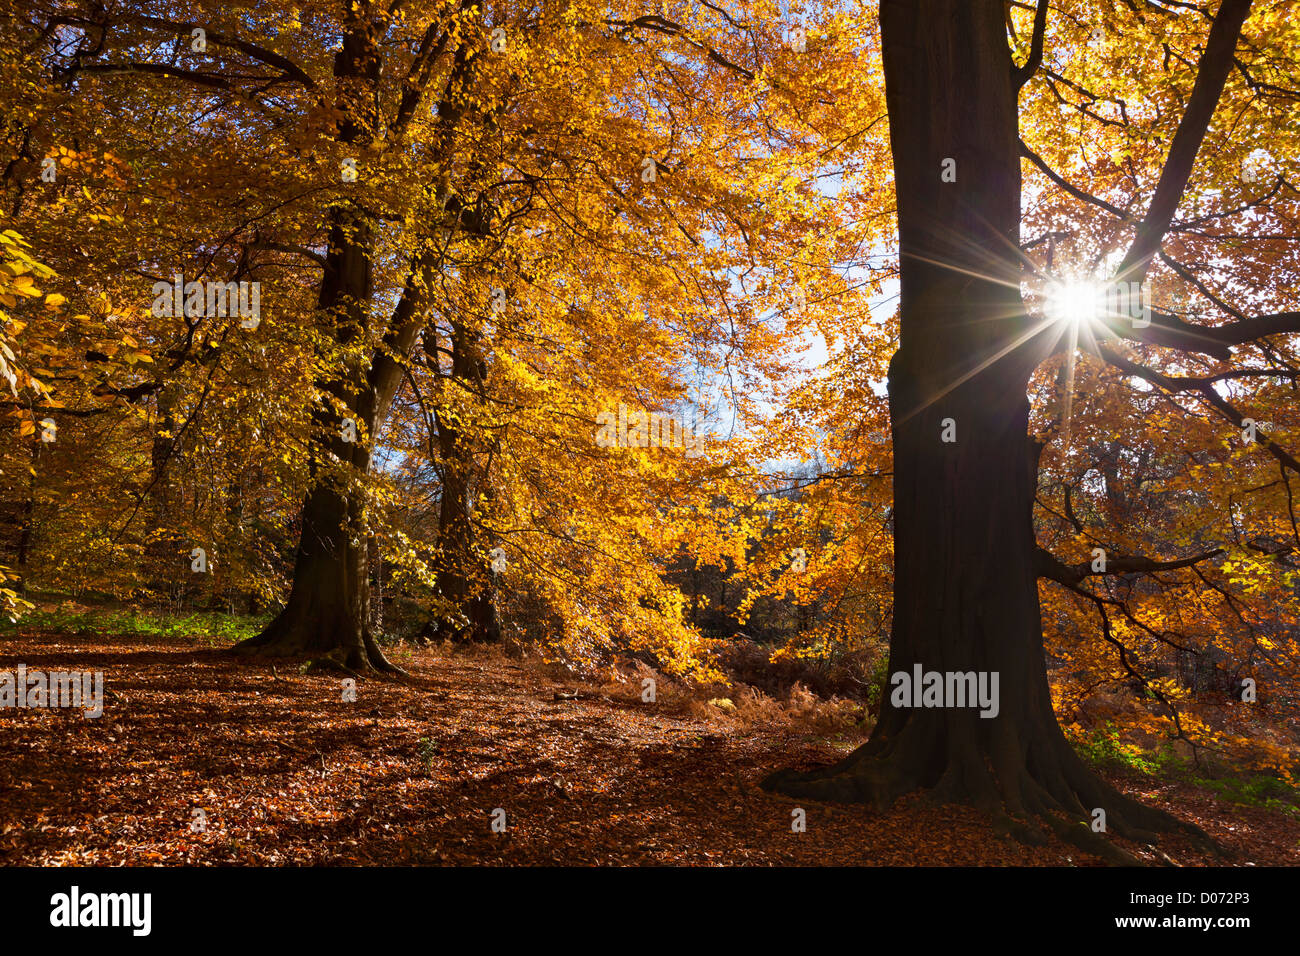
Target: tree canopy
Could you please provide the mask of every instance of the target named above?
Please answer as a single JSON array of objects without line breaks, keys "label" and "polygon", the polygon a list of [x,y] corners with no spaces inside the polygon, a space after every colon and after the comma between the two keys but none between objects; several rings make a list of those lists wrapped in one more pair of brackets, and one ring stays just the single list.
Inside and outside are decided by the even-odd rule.
[{"label": "tree canopy", "polygon": [[[325,659],[352,674],[393,670],[392,640],[508,641],[587,669],[632,654],[688,681],[722,681],[737,642],[757,642],[767,663],[843,662],[878,707],[888,676],[949,641],[978,649],[998,629],[1026,635],[1013,656],[1050,684],[1041,708],[1069,729],[1101,708],[1135,734],[1183,741],[1193,755],[1224,750],[1293,784],[1300,652],[1300,310],[1300,26],[1288,1],[907,0],[866,3],[310,0],[301,3],[0,1],[4,230],[0,235],[0,390],[10,434],[2,447],[4,607],[17,619],[40,592],[267,615],[241,653]],[[970,798],[969,771],[927,768],[819,795],[862,799],[927,785]],[[952,667],[998,669],[977,649]],[[999,802],[1034,809],[1002,780]],[[1071,777],[1068,810],[1092,809]],[[907,738],[887,717],[872,740]],[[935,645],[906,643],[932,627]]]}]

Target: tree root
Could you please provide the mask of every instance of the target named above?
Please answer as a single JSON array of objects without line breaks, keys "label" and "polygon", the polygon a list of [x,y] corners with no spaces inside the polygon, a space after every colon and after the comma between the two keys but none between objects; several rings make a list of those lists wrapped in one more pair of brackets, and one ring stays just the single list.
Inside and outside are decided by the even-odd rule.
[{"label": "tree root", "polygon": [[[910,727],[887,742],[874,738],[838,764],[807,772],[779,771],[760,781],[761,789],[786,796],[830,802],[859,803],[883,810],[905,793],[924,789],[933,802],[965,804],[992,814],[995,832],[1010,836],[1027,845],[1042,845],[1047,839],[1044,827],[1063,840],[1114,865],[1144,865],[1144,861],[1108,840],[1106,833],[1152,847],[1165,834],[1179,833],[1188,836],[1202,849],[1221,856],[1225,851],[1198,827],[1126,796],[1087,768],[1062,738],[1028,747],[1027,760],[1008,759],[1018,748],[983,754],[968,741],[950,740],[935,747],[900,746]],[[1105,833],[1093,831],[1094,810],[1104,810]],[[936,771],[934,758],[940,746],[946,752]],[[1173,863],[1167,855],[1159,853],[1163,863]]]},{"label": "tree root", "polygon": [[363,628],[359,646],[354,640],[329,646],[321,641],[319,634],[308,636],[305,628],[296,628],[284,623],[283,615],[276,619],[261,633],[236,644],[229,651],[235,655],[265,659],[310,657],[309,669],[330,669],[358,677],[376,673],[404,677],[409,676],[408,672],[390,661],[381,649],[370,627]]},{"label": "tree root", "polygon": [[362,632],[363,644],[371,667],[383,673],[404,677],[409,676],[407,671],[390,661],[379,646],[376,638],[370,627],[366,626]]}]

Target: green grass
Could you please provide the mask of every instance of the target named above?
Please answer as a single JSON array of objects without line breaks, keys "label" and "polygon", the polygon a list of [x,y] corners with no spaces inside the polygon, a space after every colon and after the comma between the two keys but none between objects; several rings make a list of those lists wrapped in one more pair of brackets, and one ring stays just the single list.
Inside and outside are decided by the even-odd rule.
[{"label": "green grass", "polygon": [[1163,775],[1186,770],[1186,761],[1166,745],[1155,752],[1150,752],[1131,744],[1120,741],[1119,731],[1114,725],[1109,723],[1092,731],[1072,736],[1075,751],[1087,762],[1098,769],[1124,769],[1141,773],[1148,776]]},{"label": "green grass", "polygon": [[218,612],[195,612],[176,614],[132,610],[96,609],[80,612],[38,609],[26,614],[15,624],[5,622],[0,628],[0,633],[20,628],[41,628],[74,635],[137,635],[198,640],[209,646],[226,646],[255,635],[266,625],[268,618],[259,616],[230,615]]},{"label": "green grass", "polygon": [[1228,801],[1239,804],[1266,808],[1300,815],[1300,790],[1289,786],[1282,780],[1266,774],[1255,774],[1219,779],[1193,778],[1196,783],[1215,792]]},{"label": "green grass", "polygon": [[1076,752],[1093,767],[1104,770],[1128,770],[1148,776],[1180,780],[1215,793],[1227,801],[1241,805],[1260,807],[1300,815],[1300,789],[1289,786],[1285,781],[1273,775],[1253,772],[1239,772],[1219,777],[1208,777],[1197,771],[1188,759],[1178,754],[1167,744],[1152,752],[1121,741],[1118,729],[1111,723],[1090,732],[1071,735]]}]

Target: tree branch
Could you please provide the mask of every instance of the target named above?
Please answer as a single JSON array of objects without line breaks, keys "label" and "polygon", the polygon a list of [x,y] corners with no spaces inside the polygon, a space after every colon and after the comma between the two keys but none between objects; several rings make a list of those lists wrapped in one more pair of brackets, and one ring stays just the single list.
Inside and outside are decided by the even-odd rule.
[{"label": "tree branch", "polygon": [[1186,109],[1172,140],[1171,147],[1146,216],[1137,228],[1136,235],[1117,272],[1117,281],[1144,281],[1151,260],[1158,250],[1185,189],[1227,78],[1233,66],[1235,51],[1242,27],[1250,11],[1251,0],[1224,0],[1211,27],[1205,50],[1198,64],[1197,76]]},{"label": "tree branch", "polygon": [[1015,82],[1018,91],[1034,76],[1042,62],[1044,40],[1049,0],[1038,0],[1034,21],[1030,52],[1027,60],[1022,66],[1015,70]]},{"label": "tree branch", "polygon": [[1073,588],[1088,577],[1114,575],[1139,572],[1148,573],[1186,568],[1225,553],[1225,549],[1219,548],[1186,558],[1162,561],[1139,556],[1106,557],[1104,570],[1094,570],[1090,561],[1068,566],[1045,549],[1037,548],[1035,569],[1038,577],[1044,577]]}]

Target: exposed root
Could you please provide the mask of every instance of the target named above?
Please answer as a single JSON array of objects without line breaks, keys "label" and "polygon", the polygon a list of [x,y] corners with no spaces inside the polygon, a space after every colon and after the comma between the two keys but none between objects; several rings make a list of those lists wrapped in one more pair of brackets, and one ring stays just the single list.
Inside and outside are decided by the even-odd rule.
[{"label": "exposed root", "polygon": [[408,672],[390,661],[382,651],[370,627],[365,627],[362,632],[363,644],[371,666],[381,672],[404,677],[409,676]]},{"label": "exposed root", "polygon": [[1047,837],[1043,830],[1028,819],[1018,819],[1000,811],[993,814],[993,830],[996,835],[1012,837],[1022,844],[1033,846],[1041,846],[1047,843]]},{"label": "exposed root", "polygon": [[1041,817],[1061,839],[1084,851],[1100,857],[1111,865],[1130,866],[1141,866],[1146,865],[1143,861],[1091,829],[1081,821],[1068,822],[1051,814],[1043,814]]},{"label": "exposed root", "polygon": [[[928,746],[923,734],[907,726],[887,743],[875,738],[840,763],[809,772],[776,771],[759,784],[764,790],[802,799],[865,804],[883,810],[908,791],[925,790],[934,802],[969,805],[992,814],[994,831],[1030,845],[1043,845],[1047,829],[1070,844],[1113,865],[1144,865],[1144,861],[1108,839],[1112,835],[1153,847],[1165,833],[1187,834],[1202,848],[1221,855],[1223,849],[1198,827],[1125,796],[1086,767],[1063,739],[1038,741],[1028,748],[993,746],[988,754],[972,740],[965,740],[959,725],[943,742]],[[1091,829],[1097,809],[1104,811],[1105,832]],[[1163,863],[1174,863],[1166,854],[1157,853]],[[910,736],[912,746],[900,746]]]},{"label": "exposed root", "polygon": [[362,672],[354,669],[343,661],[329,655],[319,658],[313,659],[308,662],[306,669],[308,673],[315,672],[341,673],[359,679],[365,677]]},{"label": "exposed root", "polygon": [[761,781],[760,786],[766,791],[829,802],[863,803],[883,810],[905,793],[916,788],[906,775],[900,772],[896,762],[872,755],[872,742],[868,742],[844,760],[834,765],[806,772],[783,770],[772,773]]},{"label": "exposed root", "polygon": [[368,626],[362,629],[360,642],[355,641],[355,635],[345,641],[340,633],[338,642],[330,646],[327,636],[304,627],[295,627],[286,622],[285,614],[281,614],[262,632],[233,646],[230,650],[233,654],[263,659],[297,658],[310,657],[309,669],[330,669],[358,677],[376,673],[400,676],[408,676],[406,671],[388,660]]},{"label": "exposed root", "polygon": [[258,652],[270,643],[274,636],[270,626],[255,636],[239,641],[229,649],[231,653],[248,656],[259,656]]}]

